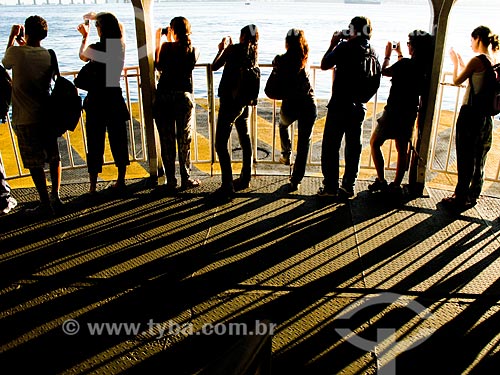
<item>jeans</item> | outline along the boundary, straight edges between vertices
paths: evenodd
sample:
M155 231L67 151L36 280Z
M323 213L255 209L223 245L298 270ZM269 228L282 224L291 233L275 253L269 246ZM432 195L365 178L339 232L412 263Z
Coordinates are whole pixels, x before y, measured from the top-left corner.
M191 168L190 161L190 150L192 134L192 130L195 119L195 108L191 92L173 92L161 94L158 99L160 104L157 109L156 122L160 139L161 155L164 165L165 173L168 185L176 185L175 170L176 148L176 139L177 141L177 146L181 180L186 182L190 177Z
M292 174L291 181L296 184L300 183L304 176L312 135L313 126L317 117L317 109L315 101L313 97L308 96L300 100L300 102L283 100L280 113L279 131L281 143L282 154L289 157L292 148L289 128L292 123L297 120L298 132L297 151Z
M215 141L215 146L221 169L223 187L232 187L232 183L233 179L232 174L231 157L228 150L228 142L231 133L233 122L236 128L243 155L243 161L240 176L241 180L246 181L250 181L251 177L252 153L252 149L249 131L249 110L248 106L243 106L235 102L229 98L221 98L217 122Z
M491 116L482 116L473 111L470 106L465 105L461 107L456 126L456 144L458 181L455 190L455 195L460 198L469 198L476 200L480 195L484 181L484 170L487 154L491 147L492 139L492 120Z
M366 111L365 105L360 103L342 103L331 101L329 105L324 130L322 144L321 165L324 178L323 183L328 190L337 191L339 182L340 149L342 139L345 135L345 148L344 153L345 165L345 169L342 181L342 186L349 191L353 191L359 168L359 164L362 147L361 138L362 126Z

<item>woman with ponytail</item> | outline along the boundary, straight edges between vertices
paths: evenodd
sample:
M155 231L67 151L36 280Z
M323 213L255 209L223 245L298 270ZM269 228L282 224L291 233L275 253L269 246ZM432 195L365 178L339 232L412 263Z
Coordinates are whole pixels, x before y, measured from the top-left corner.
M259 34L256 25L248 25L240 30L239 43L233 44L231 37L224 37L218 46L219 50L212 64L212 70L216 71L225 66L218 90L220 101L215 140L215 145L220 164L222 184L215 194L220 198L229 200L236 191L244 189L249 186L251 178L252 149L249 131L249 106L240 102L233 95L240 71L243 68L257 65L257 54ZM228 144L233 122L236 128L243 155L243 161L240 176L233 181L231 159L228 149Z
M195 107L193 95L193 89L192 72L199 56L198 51L192 46L190 37L191 33L191 25L185 17L174 17L170 23L170 27L158 29L156 33L156 68L161 74L158 84L154 106L154 113L157 127L160 138L161 155L165 171L167 192L174 193L177 187L177 181L175 175L176 139L177 143L181 182L181 189L189 189L200 185L200 181L190 177L191 171L190 158L191 134L195 119ZM166 38L166 42L160 44L163 34Z
M286 54L275 56L273 64L281 78L281 82L286 82L286 96L282 102L280 113L279 130L282 154L279 162L290 166L291 144L289 127L294 121L298 121L298 129L297 152L289 186L291 191L297 190L304 176L311 140L311 136L314 124L317 117L317 109L313 89L310 83L307 64L309 49L303 30L291 29L287 34L285 41Z
M488 78L489 66L498 62L499 39L487 26L478 26L471 34L471 49L478 54L465 65L460 55L452 48L449 53L454 66L453 73L453 84L459 85L468 80L468 85L456 124L456 147L458 179L453 196L442 199L442 204L447 208L451 208L459 211L474 206L481 193L484 180L484 170L487 154L491 147L493 119L483 107L480 95L485 83Z

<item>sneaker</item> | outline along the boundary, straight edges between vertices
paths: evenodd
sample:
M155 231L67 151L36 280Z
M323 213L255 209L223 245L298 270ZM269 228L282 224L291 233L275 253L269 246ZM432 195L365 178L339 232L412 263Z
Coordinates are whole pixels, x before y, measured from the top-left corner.
M338 192L336 190L330 189L324 186L322 187L320 187L317 193L318 196L323 197L336 197L338 196Z
M391 182L387 187L387 192L391 194L397 194L401 195L403 193L403 189L402 189L401 185L397 185L393 182Z
M60 214L62 212L64 204L61 200L59 196L59 194L52 194L51 192L50 197L50 204L54 213L56 214Z
M54 212L51 206L50 202L41 202L40 204L33 208L29 208L25 210L25 214L38 218L48 218L54 216Z
M234 191L238 191L243 190L249 187L250 185L250 179L244 179L240 177L239 177L234 180L233 179L233 183Z
M289 185L289 191L291 191L291 192L299 190L300 186L300 183L298 183L292 180L290 180Z
M235 189L231 186L221 186L209 196L218 201L231 201L235 194Z
M181 182L181 188L182 190L186 190L198 187L199 185L200 187L201 181L198 179L189 178Z
M368 190L371 192L384 191L388 188L388 184L386 180L385 179L381 180L378 178L376 178L374 182L368 186Z
M355 197L355 195L354 191L341 186L339 189L338 193L338 197L343 200L346 200L351 199Z
M284 165L289 166L290 164L290 157L288 156L281 156L279 160L279 163Z
M17 200L10 196L10 197L7 198L5 204L2 204L2 214L8 214L11 210L17 206Z

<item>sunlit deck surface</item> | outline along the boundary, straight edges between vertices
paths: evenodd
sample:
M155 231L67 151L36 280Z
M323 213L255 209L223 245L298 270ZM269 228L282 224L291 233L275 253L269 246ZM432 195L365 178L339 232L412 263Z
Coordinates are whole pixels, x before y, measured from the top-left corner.
M161 323L164 330L174 323L199 331L205 323L246 323L252 327L256 321L269 320L277 325L272 340L272 374L374 374L395 365L396 374L498 374L500 325L500 197L483 196L475 207L461 213L449 213L436 204L451 192L429 187L423 197L400 200L367 191L368 180L357 181L357 197L346 204L315 196L322 179L307 176L299 192L290 193L284 188L286 176L256 176L250 188L239 193L232 202L217 204L209 195L219 186L220 176L203 178L201 187L171 196L154 196L143 180L128 180L128 195L115 197L103 191L98 198L86 197L87 183L66 184L61 188L66 212L55 218L41 221L23 214L23 209L34 204L38 196L33 188L13 190L20 204L14 213L0 217L1 239L0 264L0 360L1 372L44 374L136 373L192 374L220 357L240 337L236 335L186 335L187 330L162 334L149 328L148 322ZM140 332L91 335L87 323L141 323ZM375 355L348 341L339 332L346 327L356 337L379 343ZM61 329L68 318L79 322L81 331L71 336ZM338 314L354 302L361 303L349 319ZM380 304L361 299L373 295L384 296L389 303ZM397 331L397 339L383 340L382 328ZM417 316L418 305L428 309L428 315ZM402 298L391 305L395 293ZM413 348L408 347L420 339L425 340Z

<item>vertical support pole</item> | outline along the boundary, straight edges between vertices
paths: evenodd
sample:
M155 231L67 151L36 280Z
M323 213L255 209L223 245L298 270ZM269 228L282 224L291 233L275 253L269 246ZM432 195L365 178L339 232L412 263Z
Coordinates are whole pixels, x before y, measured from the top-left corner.
M441 73L444 59L444 48L449 15L455 0L430 0L433 11L432 17L431 32L435 39L435 44L433 66L428 94L423 97L423 105L417 122L418 130L418 138L415 146L416 152L412 154L412 159L410 164L409 179L410 188L413 194L418 195L422 195L425 187L426 173L427 172L433 122L436 106L437 94L439 89Z
M152 0L131 0L134 7L135 17L136 33L140 72L140 84L142 96L144 123L147 147L147 152L149 164L150 181L153 186L158 183L158 168L159 164L158 157L158 150L154 128L153 105L155 90L155 85L154 56L155 51L154 44L154 36L152 28L151 13L153 2Z

